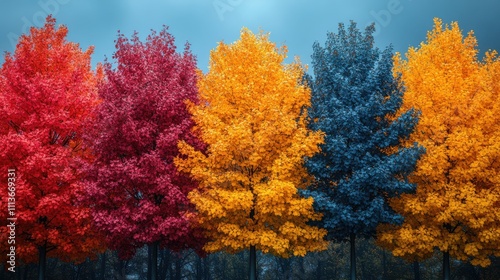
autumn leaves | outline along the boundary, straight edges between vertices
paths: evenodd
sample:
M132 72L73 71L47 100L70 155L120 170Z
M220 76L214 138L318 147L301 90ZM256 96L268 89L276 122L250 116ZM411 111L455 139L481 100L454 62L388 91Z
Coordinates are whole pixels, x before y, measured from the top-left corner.
M479 61L476 41L472 33L463 38L457 23L443 27L441 20L435 20L435 29L428 33L427 42L409 50L405 61L398 54L395 59L395 73L401 73L406 88L403 108L415 107L422 111L418 127L410 139L426 147L427 152L418 163L416 170L411 179L418 186L415 194L404 195L391 201L391 206L405 217L405 223L391 230L383 229L379 236L380 243L391 249L396 256L422 260L437 248L455 258L484 266L491 262L487 257L498 253L500 217L497 210L500 200L499 175L500 161L499 131L500 119L498 71L500 64L495 51L487 52L483 61Z
M478 61L475 38L471 34L464 39L456 23L445 28L438 19L425 44L409 50L406 60L389 49L381 51L374 47L373 25L360 32L353 23L346 29L342 24L337 34L330 33L324 48L316 43L313 49L314 77L306 75L299 61L285 65L286 47L276 47L267 34L242 29L240 39L232 44L220 43L211 53L208 73L196 70L196 62L188 47L181 54L176 51L173 37L164 29L159 33L153 33L142 43L135 34L130 40L121 34L116 41L115 66L108 62L91 71L89 50L83 53L76 44L66 42L66 27L55 28L55 21L49 18L45 27L23 37L13 55L7 55L0 77L0 144L0 165L18 169L19 255L26 262L36 261L37 251L67 260L79 260L108 248L119 251L124 258L131 256L137 248L147 245L178 250L192 248L208 252L227 251L232 253L251 248L284 257L297 256L325 249L328 241L377 236L379 244L410 260L422 260L437 248L456 258L485 266L500 245L500 219L497 209L500 197L500 118L500 64L495 52L489 52L483 61Z
M195 59L187 47L183 53L176 53L174 39L165 28L159 33L153 33L147 37L146 42L141 42L136 34L129 39L120 34L117 40L115 58L119 67L113 68L110 62L103 65L105 77L99 85L100 104L93 110L94 116L88 123L84 138L95 159L84 164L87 173L83 183L86 187L85 202L90 205L96 227L105 234L107 243L110 249L119 251L122 256L128 258L133 256L136 249L148 244L155 245L154 250L159 246L177 250L188 247L200 251L203 243L199 230L192 227L189 214L191 207L187 195L197 184L186 175L176 171L173 161L178 154L177 143L182 140L199 150L205 148L192 131L193 124L185 105L185 101L197 102Z
M49 18L44 28L31 30L31 34L22 36L14 54L7 54L0 73L0 165L2 169L15 168L17 172L16 206L18 211L18 221L16 245L18 260L24 263L37 261L38 251L46 252L63 260L84 261L87 257L104 249L101 235L94 230L89 207L80 204L78 198L85 188L79 183L84 171L78 167L75 155L81 153L81 142L79 137L83 131L83 121L90 116L89 108L94 107L97 102L97 85L100 76L98 72L91 70L90 57L93 49L82 51L77 44L64 41L68 31L66 27L55 28L55 19ZM6 212L1 210L1 244L7 244L5 232ZM1 188L1 208L7 210L6 188ZM0 175L2 181L7 182L7 172ZM6 257L3 253L7 246L1 246L2 258Z
M204 248L211 252L223 250L235 252L255 246L257 250L282 256L296 255L303 256L309 251L326 249L326 242L322 240L327 231L307 224L309 220L319 220L321 216L313 212L312 200L300 196L296 189L306 187L304 179L308 176L303 165L303 159L319 151L318 144L322 142L322 133L307 130L307 113L304 109L310 104L310 89L299 82L304 72L298 63L283 66L286 50L278 50L265 34L256 35L243 28L240 40L230 45L221 44L211 53L209 73L201 74L198 83L200 94L200 105L191 104L190 108L200 139L207 144L207 151L197 151L182 141L179 146L181 155L175 161L180 171L187 172L200 183L199 188L192 191L189 196L199 215L199 223L209 238Z

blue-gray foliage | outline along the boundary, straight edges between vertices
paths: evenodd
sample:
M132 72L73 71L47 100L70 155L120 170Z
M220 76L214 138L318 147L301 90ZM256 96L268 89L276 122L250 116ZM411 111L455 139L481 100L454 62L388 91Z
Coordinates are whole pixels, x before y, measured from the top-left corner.
M387 47L383 52L374 46L374 25L367 26L363 34L352 21L347 31L340 23L338 33L329 33L324 47L317 43L313 45L312 63L315 77L308 77L308 82L312 89L312 105L309 111L311 129L323 131L326 135L325 142L321 147L322 151L307 161L306 166L316 180L303 194L315 198L314 208L324 215L320 224L329 231L328 240L343 240L352 234L368 237L373 236L378 223L402 223L403 217L392 210L388 204L388 198L415 191L416 186L407 180L408 176L414 169L417 161L424 152L423 148L416 143L409 147L403 147L402 143L413 131L418 121L419 113L414 110L409 110L395 119L396 113L402 105L403 89L397 79L393 78L392 47ZM393 153L387 153L388 148L393 148Z

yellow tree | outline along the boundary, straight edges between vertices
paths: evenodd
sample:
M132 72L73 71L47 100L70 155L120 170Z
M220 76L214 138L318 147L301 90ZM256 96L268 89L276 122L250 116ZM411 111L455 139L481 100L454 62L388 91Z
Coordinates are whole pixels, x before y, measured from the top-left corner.
M379 228L378 243L392 250L393 254L412 260L421 260L431 255L437 247L443 254L443 277L449 277L449 256L478 265L487 266L490 262L488 256L498 253L500 237L500 135L500 104L498 100L500 89L500 64L495 52L488 52L484 61L477 61L477 43L472 31L464 38L456 22L444 27L441 20L435 18L433 30L427 34L427 42L423 42L418 48L410 48L405 60L398 54L395 58L395 74L401 75L406 89L402 108L403 112L413 107L422 112L419 124L408 142L418 142L426 148L427 153L419 161L411 180L417 184L417 193L404 195L391 201L391 206L405 217L405 222L397 227L385 225Z
M231 45L219 43L216 49L211 52L208 73L200 75L198 83L200 98L199 104L189 104L196 124L195 129L207 146L206 152L197 150L182 141L179 145L182 156L177 158L175 162L180 170L189 174L200 183L200 188L191 192L189 196L199 214L198 222L209 240L204 249L209 252L224 251L233 253L250 248L250 270L255 273L255 250L282 256L304 256L306 252L326 249L325 230L307 224L307 222L319 220L321 215L313 211L312 198L302 198L297 190L306 188L309 178L303 165L304 159L318 152L323 139L322 133L310 131L307 127L307 108L310 104L310 89L302 83L303 68L298 61L290 64L283 64L287 52L286 47L279 48L270 41L267 34L254 34L246 29L242 29L240 39Z

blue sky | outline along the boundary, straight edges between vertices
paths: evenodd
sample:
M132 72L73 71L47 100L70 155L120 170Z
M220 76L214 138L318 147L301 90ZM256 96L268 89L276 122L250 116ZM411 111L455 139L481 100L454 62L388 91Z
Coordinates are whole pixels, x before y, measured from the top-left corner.
M103 61L105 56L111 59L118 30L129 37L134 31L138 31L141 38L145 38L152 29L159 31L166 24L180 48L187 40L191 45L193 53L197 56L199 68L206 72L210 51L222 40L229 43L238 39L240 29L244 26L257 33L260 29L271 33L271 40L279 44L286 44L289 50L289 57L299 56L302 62L308 64L312 50L312 45L315 41L324 42L328 31L336 31L340 22L347 23L351 20L356 21L361 28L374 21L377 27L376 42L379 47L384 47L391 43L396 51L405 52L409 46L416 46L425 39L426 32L431 29L433 17L441 17L445 22L458 21L464 33L473 30L479 42L479 47L482 52L488 49L500 50L500 20L497 20L500 9L500 1L492 0L471 1L467 0L320 0L313 1L295 0L101 0L3 0L0 4L0 52L13 52L17 37L31 26L41 26L46 15L51 12L59 24L65 24L69 29L68 40L79 43L84 50L91 45L95 46L92 64ZM4 62L3 55L0 62Z

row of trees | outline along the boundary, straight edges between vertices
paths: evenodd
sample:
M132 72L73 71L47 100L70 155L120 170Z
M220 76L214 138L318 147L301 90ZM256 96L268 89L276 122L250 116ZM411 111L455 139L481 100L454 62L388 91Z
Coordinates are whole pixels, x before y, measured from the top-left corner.
M444 27L438 19L425 44L410 49L405 60L389 47L382 51L375 47L372 24L362 33L353 22L347 29L341 24L337 33L329 33L325 45L313 44L313 76L306 75L299 61L284 65L287 50L272 43L267 35L242 29L240 39L232 44L220 43L211 53L208 73L197 70L195 59L188 46L179 54L167 29L151 33L143 43L135 33L130 40L120 33L116 41L115 64L107 61L92 71L90 61L92 50L82 51L77 44L66 41L67 27L55 27L55 19L49 17L45 26L21 37L14 54L7 54L0 74L0 166L16 170L15 210L15 247L17 264L40 262L39 279L44 279L46 256L79 263L108 249L116 251L121 259L131 259L141 247L148 246L148 279L158 279L158 254L167 249L177 251L191 249L201 255L222 251L236 253L249 249L249 279L256 279L257 251L286 258L326 250L330 241L350 241L351 280L356 278L356 239L376 238L378 245L390 249L394 255L416 263L432 256L436 248L443 253L443 278L449 279L449 257L487 267L499 248L500 220L497 210L500 186L500 108L497 100L500 88L500 63L494 51L487 53L483 61L478 60L477 44L471 32L465 39L456 23ZM10 230L6 225L8 211L1 211L1 242L6 245ZM7 188L1 188L1 209L7 209ZM1 247L3 259L11 246ZM0 178L7 183L6 171Z
M308 254L303 257L282 258L268 254L258 253L257 275L258 279L267 280L316 280L349 279L349 242L345 243L332 243L327 250ZM158 280L209 280L248 279L248 271L241 268L247 266L249 251L244 251L234 254L222 252L214 253L201 258L193 250L185 250L181 252L175 252L164 249L159 249L158 258ZM63 262L55 258L47 259L47 279L56 280L81 280L128 279L147 280L147 247L142 247L131 259L123 260L119 259L116 252L106 252L94 260L88 260L79 264ZM414 279L414 273L415 265L397 257L375 245L372 239L357 238L357 277L364 280L387 279L409 280ZM500 270L500 259L492 257L492 264L485 268L473 266L469 263L455 260L450 263L451 269L450 279L463 280L497 280ZM441 267L441 255L437 253L428 259L419 263L417 267L422 279L439 279ZM1 279L10 280L20 280L37 279L37 264L29 264L19 268L15 274L1 269L0 274Z

